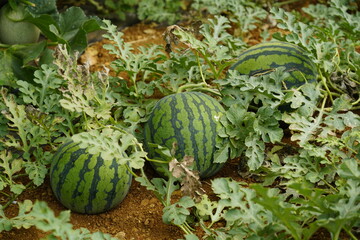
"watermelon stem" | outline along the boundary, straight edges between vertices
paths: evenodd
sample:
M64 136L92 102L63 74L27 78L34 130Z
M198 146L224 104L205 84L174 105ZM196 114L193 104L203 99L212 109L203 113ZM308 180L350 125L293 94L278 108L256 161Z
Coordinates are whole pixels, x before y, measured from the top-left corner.
M359 98L351 104L354 106L356 105L360 102L360 98ZM360 108L359 106L358 108Z
M127 163L126 165L125 165L127 169L135 178L139 177L132 169L132 167L131 169Z
M148 189L152 191L156 197L161 203L164 207L167 207L171 205L171 197L175 189L174 186L177 180L172 174L169 174L166 184L163 184L163 189L160 190L159 188L152 183L146 175L144 168L140 169L141 173L141 177L137 177L137 178L141 178L140 183ZM178 227L184 232L187 234L192 234L193 228L191 228L189 224L185 221L184 223L180 224L176 224L172 222L172 224ZM145 181L145 185L144 183L143 181Z
M204 76L200 62L199 55L196 51L196 55L195 53L197 61L201 77L204 84L207 85L207 83Z
M212 72L214 75L215 79L217 79L219 75L218 71L217 71L212 63L208 58L206 55L207 54L202 54L202 57L203 55L205 61L210 68ZM198 57L198 53L196 53L197 59ZM200 67L200 63L198 59L198 63ZM200 68L201 70L201 67Z
M202 83L191 84L187 84L182 86L178 88L177 93L180 93L185 91L185 90L190 88L191 89L194 91L197 91L208 92L218 96L222 96L221 95L218 90L210 88L208 87L211 86L206 83L200 82Z
M163 164L166 164L170 162L170 161L161 160L155 159L153 159L146 157L146 160L152 162Z
M320 72L320 76L322 83L326 90L327 94L328 97L329 95L331 103L333 103L334 100L333 99L332 94L327 84L326 78L322 75L320 71L318 72Z
M12 198L5 204L1 207L2 212L4 210L13 203L13 201L19 197L23 191L22 192L12 195ZM30 181L30 182L25 185L25 189L29 188L30 186L33 182Z
M191 228L186 221L185 223L181 225L178 225L174 224L177 226L182 229L185 233L190 235L191 233L192 235L192 231L190 230Z
M289 0L281 2L273 3L273 7L281 7L283 5L294 3L300 1L298 0Z
M348 228L344 226L343 228L347 234L351 237L351 239L355 240L359 240L358 239Z

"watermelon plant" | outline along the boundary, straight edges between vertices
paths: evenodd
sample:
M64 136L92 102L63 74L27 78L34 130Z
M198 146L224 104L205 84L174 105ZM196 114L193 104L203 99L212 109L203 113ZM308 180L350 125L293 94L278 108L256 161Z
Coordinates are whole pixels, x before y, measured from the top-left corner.
M37 201L33 203L28 199L23 202L19 202L18 206L19 208L19 214L14 218L9 218L4 214L3 210L0 210L0 216L2 217L0 225L2 230L6 230L8 231L14 228L30 227L33 226L39 229L44 231L49 232L48 238L60 239L87 239L110 240L119 240L113 237L109 234L105 234L101 232L96 232L92 233L86 228L78 228L76 229L70 221L71 215L70 211L68 210L60 212L60 214L56 215L53 210L49 207L47 203L42 201Z
M104 47L118 58L110 65L112 72L92 73L87 66L78 65L78 55L68 54L78 46L75 40L57 41L66 44L56 48L54 61L37 69L29 81L16 79L0 70L1 80L10 78L13 89L2 88L0 102L0 189L5 201L0 210L0 231L33 226L61 239L70 236L101 239L111 239L109 235L98 233L91 234L84 229L74 230L69 222L69 212L65 211L56 217L51 209L42 202L18 202L19 214L11 218L6 214L9 206L19 199L19 195L28 189L42 185L56 153L69 138L90 156L101 156L104 162L127 166L140 184L152 192L164 206L162 220L183 230L185 239L315 239L319 236L325 236L329 239L359 239L360 180L359 159L360 155L359 78L359 16L357 2L350 0L333 0L323 4L310 5L298 12L275 7L270 9L271 1L255 1L196 0L191 7L203 22L192 27L172 25L165 32L166 46L143 46L136 49L131 43L124 41L122 33L108 21L104 21L102 27L107 33L105 37L111 41ZM204 97L207 104L210 98L224 108L224 113L215 122L221 126L216 136L222 139L209 161L218 166L217 160L231 158L231 172L237 171L239 176L201 180L196 168L198 159L194 151L186 152L186 156L176 153L181 144L166 143L154 130L161 130L155 124L162 121L151 114L160 112L159 103L189 102L175 97L189 94ZM278 66L268 74L253 75L243 74L237 69L228 70L249 47L260 41L269 42L270 38L299 51L294 55L306 53L305 62L311 61L311 72L317 74L317 81L300 84L292 88L284 88L282 83L291 77L291 71L277 58ZM179 121L172 125L170 120L194 115L193 126L204 126L197 122L205 112L194 103L192 108L169 107L165 115L159 114L168 118L166 130L176 129L184 136L196 136L182 128ZM153 162L160 157L168 163L167 178L149 178L145 173L145 160ZM59 15L61 24L51 28L43 27L41 31L52 30L49 36L66 37L68 23L74 20L76 9ZM74 36L81 38L93 21L89 19ZM284 104L289 104L292 111L284 112L279 109ZM154 135L160 139L160 145L147 143L146 138L155 143ZM2 54L14 62L14 55ZM256 108L251 107L253 102L262 104ZM295 78L306 76L309 72L303 72ZM177 117L166 114L183 113ZM148 144L146 152L141 142ZM206 183L206 193L201 186ZM163 134L172 133L164 130Z
M219 155L218 149L225 145L224 140L218 136L223 131L220 119L225 111L217 100L205 94L197 92L186 92L182 93L178 93L167 96L158 101L154 107L144 127L144 145L148 152L150 158L160 158L156 153L155 149L152 149L151 144L157 144L172 149L175 143L175 151L174 156L179 159L183 159L186 156L191 156L195 158L194 169L199 171L200 177L205 178L210 177L217 173L222 167L228 158L227 154ZM152 162L152 164L157 171L162 174L167 173L162 168L168 168L166 164Z

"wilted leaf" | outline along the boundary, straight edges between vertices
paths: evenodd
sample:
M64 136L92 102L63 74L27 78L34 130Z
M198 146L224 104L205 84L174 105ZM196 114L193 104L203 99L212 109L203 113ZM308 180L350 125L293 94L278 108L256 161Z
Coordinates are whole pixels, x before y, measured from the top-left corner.
M194 162L194 158L193 157L185 156L181 162L177 161L175 158L169 162L169 170L175 178L179 179L180 181L181 186L181 190L184 196L189 196L196 201L199 201L201 196L206 192L202 189L202 185L200 179L199 174L197 171L191 170L191 168Z

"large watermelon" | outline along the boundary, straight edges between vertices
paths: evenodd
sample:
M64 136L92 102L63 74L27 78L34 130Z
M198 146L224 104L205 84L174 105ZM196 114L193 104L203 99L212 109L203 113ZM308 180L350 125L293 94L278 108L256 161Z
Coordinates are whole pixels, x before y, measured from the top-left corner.
M212 176L220 170L224 163L214 163L214 154L216 150L216 146L224 141L217 135L222 127L219 119L224 112L224 110L220 103L213 98L205 94L197 92L185 92L183 93L178 93L167 96L158 101L150 115L144 129L144 145L151 158L159 158L154 149L149 146L149 143L154 143L172 149L173 143L177 144L176 154L175 155L178 160L182 160L184 156L193 156L195 161L194 168L199 171L200 177L204 178ZM152 163L153 167L161 174L163 175L167 166L166 164Z
M256 76L270 73L279 67L285 67L285 71L289 72L290 76L286 81L287 88L298 87L307 82L312 82L316 80L317 76L317 71L316 67L307 54L305 50L298 46L290 43L277 41L279 42L268 42L255 45L242 52L237 59L237 62L229 69L235 70L244 75Z
M80 148L78 143L72 141L68 141L59 148L51 164L50 175L51 186L55 196L64 206L76 212L90 214L95 214L104 212L116 206L124 199L127 194L131 184L132 176L125 165L119 165L115 159L111 161L104 161L100 154L90 155L87 149Z

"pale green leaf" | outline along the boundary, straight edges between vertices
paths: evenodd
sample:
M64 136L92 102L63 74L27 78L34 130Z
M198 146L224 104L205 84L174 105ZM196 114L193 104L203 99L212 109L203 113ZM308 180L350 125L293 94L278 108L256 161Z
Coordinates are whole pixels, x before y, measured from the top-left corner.
M230 148L229 143L225 144L222 144L221 148L219 148L215 151L214 156L214 163L225 163L229 158L229 154Z
M359 163L355 160L357 159L344 159L342 163L340 165L337 172L342 177L348 179L360 179L360 174Z
M185 223L187 216L191 215L189 210L187 209L193 206L194 206L194 202L190 197L186 196L184 197L183 197L177 202L176 203L169 206L165 206L163 209L164 214L163 215L162 220L163 218L163 222L168 223L166 224L172 223L176 225L180 225Z
M264 152L265 148L265 143L261 140L259 135L251 133L247 136L245 140L245 144L247 148L245 152L246 157L248 162L247 163L248 165L250 170L255 170L259 168L262 164L265 158Z

